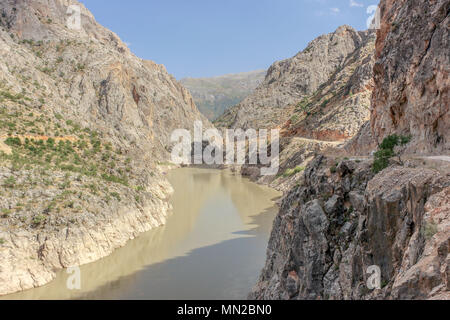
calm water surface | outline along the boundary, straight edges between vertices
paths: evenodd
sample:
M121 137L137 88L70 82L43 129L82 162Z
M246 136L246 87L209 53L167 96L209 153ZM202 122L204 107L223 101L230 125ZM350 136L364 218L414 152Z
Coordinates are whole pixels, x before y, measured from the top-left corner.
M204 169L185 168L170 171L168 177L175 190L171 202L174 209L165 226L150 231L133 240L104 259L81 267L81 291L71 291L66 288L66 281L69 276L64 269L59 272L56 279L46 286L3 297L9 299L241 299L246 297L251 288L256 282L260 271L264 265L266 248L272 225L277 209L273 201L280 193L266 187L260 186L227 171Z

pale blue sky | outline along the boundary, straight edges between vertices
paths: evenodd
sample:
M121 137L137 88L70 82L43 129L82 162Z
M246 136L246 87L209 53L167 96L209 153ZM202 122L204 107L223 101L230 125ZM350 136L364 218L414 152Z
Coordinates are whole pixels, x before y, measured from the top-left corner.
M94 14L98 22L118 34L137 56L165 65L169 72L179 79L185 77L206 77L268 68L274 61L291 57L306 47L307 43L322 34L332 32L340 25L347 24L359 30L365 30L369 15L366 11L368 6L378 4L379 0L126 0L80 0Z

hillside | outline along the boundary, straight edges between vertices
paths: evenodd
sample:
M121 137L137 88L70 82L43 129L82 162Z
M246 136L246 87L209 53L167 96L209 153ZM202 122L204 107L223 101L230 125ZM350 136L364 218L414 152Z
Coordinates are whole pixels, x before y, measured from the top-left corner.
M244 101L232 108L215 122L220 126L239 128L266 128L281 127L291 120L289 124L299 122L303 118L315 115L314 119L310 119L313 124L319 122L333 124L348 120L347 124L353 121L360 123L361 119L368 118L368 106L370 102L370 83L372 79L371 66L375 39L373 32L358 32L348 26L342 26L332 33L321 36L314 40L302 51L292 58L276 62L270 67L263 83L248 97ZM353 134L359 129L358 124L352 128ZM337 104L347 107L335 110ZM340 135L346 135L345 130L339 129Z
M256 71L235 74L231 74L209 78L184 78L179 81L190 91L199 110L211 121L222 115L228 108L239 103L252 93L254 89L262 83L266 74L266 70L260 70Z
M104 257L140 233L163 224L170 208L166 200L172 189L157 166L168 158L169 138L174 128L191 128L194 120L201 119L207 127L208 122L198 111L189 93L160 65L137 58L115 34L99 25L89 11L76 1L56 0L8 0L0 2L0 140L0 213L0 295L43 285L53 279L58 269L88 263ZM80 5L82 28L78 30L67 29L66 12L69 4Z
M264 81L253 93L237 106L231 108L214 122L217 127L250 128L279 128L281 132L280 173L275 177L259 177L251 166L243 166L242 173L262 183L268 183L277 188L284 190L294 182L293 173L302 174L294 169L304 168L318 152L343 144L357 134L361 126L369 120L371 98L373 87L373 73L375 42L375 33L371 31L357 31L348 26L341 26L335 32L315 38L305 49L292 58L274 63L270 68Z

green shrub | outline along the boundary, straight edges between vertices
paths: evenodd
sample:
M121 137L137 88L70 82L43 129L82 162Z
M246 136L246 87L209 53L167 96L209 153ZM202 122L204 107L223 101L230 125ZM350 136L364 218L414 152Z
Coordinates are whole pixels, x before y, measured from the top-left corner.
M47 141L47 146L51 148L54 148L55 144L55 140L53 138L49 138Z
M377 173L381 171L389 166L389 159L393 157L395 155L393 150L389 149L381 149L375 153L375 159L372 167L374 172Z
M137 192L141 192L145 190L146 189L142 186L136 186L135 189Z
M294 175L305 170L305 168L300 166L296 166L298 167L292 169L288 169L284 172L283 176L285 177L289 177Z
M5 140L5 144L9 145L10 146L21 146L22 144L20 138L16 137L9 137Z
M337 166L335 165L330 168L330 172L333 174L337 172Z
M38 215L34 217L33 216L32 223L34 225L38 225L42 223L47 220L46 216L42 215Z
M323 108L327 106L330 100L329 99L325 99L322 103L320 107Z
M379 148L383 150L393 150L395 146L397 146L399 143L399 138L396 134L386 137L380 145Z
M113 192L109 194L111 195L111 196L115 198L116 198L120 203L121 199L120 195L116 192Z
M405 145L409 143L412 137L406 136L397 136L396 133L385 138L380 145L378 150L375 154L375 158L372 167L374 173L378 173L389 166L389 160L396 155L394 151L394 147L401 145Z
M14 187L16 183L16 179L12 176L8 177L8 178L4 180L4 186L8 188L14 188Z
M426 240L430 240L438 231L438 229L437 224L432 221L431 222L425 223L422 227L421 232L422 230L422 235L424 236Z

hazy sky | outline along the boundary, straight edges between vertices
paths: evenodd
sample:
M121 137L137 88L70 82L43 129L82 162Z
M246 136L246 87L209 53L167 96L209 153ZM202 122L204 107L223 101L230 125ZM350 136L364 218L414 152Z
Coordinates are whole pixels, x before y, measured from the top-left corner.
M185 77L206 77L268 68L274 61L289 58L305 48L307 44L317 36L334 31L340 25L347 24L359 30L367 29L366 22L370 15L366 11L369 6L378 4L379 0L80 0L95 16L98 22L118 34L137 56L165 65L169 72L179 79Z

